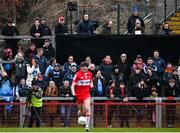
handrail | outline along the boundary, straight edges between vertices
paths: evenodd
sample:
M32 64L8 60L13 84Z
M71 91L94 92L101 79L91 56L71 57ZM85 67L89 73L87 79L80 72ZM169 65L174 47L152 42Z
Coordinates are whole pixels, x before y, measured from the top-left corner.
M64 101L73 100L73 98L71 97L66 97L68 98L64 97L43 97L43 100L55 100ZM91 97L91 100L98 101L113 100L117 101L115 100L122 100L119 98L113 98L113 99L105 97ZM145 97L141 100L147 101L156 100L168 100L168 98L166 97L159 97L153 98L149 97ZM128 99L134 101L132 100L136 101L134 100L140 100L135 97L128 97ZM25 97L16 97L15 100L19 100L22 101L20 100L25 99ZM173 100L175 100L180 101L180 97L174 97ZM1 95L0 100L2 100L2 96Z
M30 39L28 40L33 39L53 39L53 36L48 36L36 37L38 38L34 37L33 37L29 35L24 35L20 36L22 35L18 36L8 36L0 35L0 40L9 39L18 39L25 40Z

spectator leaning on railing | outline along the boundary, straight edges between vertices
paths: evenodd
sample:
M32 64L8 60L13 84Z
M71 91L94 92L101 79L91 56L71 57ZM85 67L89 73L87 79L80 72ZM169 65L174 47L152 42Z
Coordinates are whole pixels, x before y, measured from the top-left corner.
M19 35L19 32L17 28L13 22L11 21L13 20L8 20L8 24L2 29L2 35L9 36L14 36ZM6 42L6 48L8 48L12 49L13 53L13 56L15 56L17 52L17 48L18 40L16 39L17 40L11 39L7 39L5 40Z

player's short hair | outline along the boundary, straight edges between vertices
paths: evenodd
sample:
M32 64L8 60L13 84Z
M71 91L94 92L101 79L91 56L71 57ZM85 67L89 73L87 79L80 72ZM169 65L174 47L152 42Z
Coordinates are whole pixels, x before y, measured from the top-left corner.
M84 67L88 67L90 65L85 61L81 62L81 65L79 66Z

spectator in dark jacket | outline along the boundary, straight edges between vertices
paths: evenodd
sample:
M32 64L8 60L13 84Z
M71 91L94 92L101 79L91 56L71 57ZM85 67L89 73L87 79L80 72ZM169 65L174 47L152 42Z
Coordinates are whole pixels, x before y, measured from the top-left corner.
M2 29L2 35L9 36L14 36L19 35L19 32L15 25L16 24L13 24L12 20L9 20L7 25ZM6 42L6 46L7 44L6 48L9 48L13 50L13 56L15 56L17 52L17 46L18 40L11 39L7 39L5 40Z
M68 28L66 24L65 25L65 20L63 16L60 16L59 18L59 22L55 27L55 35L69 34L68 33Z
M69 127L71 118L70 119L71 115L71 106L67 105L63 105L61 106L60 107L61 121L61 126L65 127ZM72 97L72 94L70 86L69 81L65 80L63 83L63 84L59 89L59 96L62 97L69 98L67 97Z
M95 64L90 64L89 69L89 70L92 74L94 79L95 75L96 77L97 71Z
M111 81L110 81L108 86L106 88L106 97L107 97L113 100L115 96L115 82ZM112 127L112 119L113 115L116 111L117 107L113 105L109 106L108 107L108 126L111 127ZM112 101L108 101L106 102L112 103Z
M169 82L168 86L165 88L165 96L169 99L165 102L170 103L175 103L177 102L173 100L173 98L178 96L179 94L179 90L180 88L177 88L175 84L176 80L175 82L175 79L170 79ZM174 105L170 105L166 106L166 118L168 126L169 127L171 128L174 127L176 115L176 106Z
M117 63L118 66L120 70L120 72L124 74L124 78L126 82L127 80L128 82L129 78L131 71L130 65L129 65L127 60L127 56L124 52L122 55L121 53L120 59Z
M111 77L111 81L112 79L115 83L116 88L118 86L119 86L120 81L121 82L125 82L124 75L124 74L120 72L118 65L115 65L112 72Z
M133 14L132 15L129 19L127 25L127 29L129 34L133 34L133 30L134 32L136 22L139 21L140 22L142 27L145 28L145 23L144 25L143 17L142 19L139 15L139 12L137 8L134 8L133 10Z
M26 80L22 78L18 84L14 87L15 96L18 97L27 97L28 95L28 86L26 84Z
M152 86L157 86L158 90L158 94L161 95L162 95L162 91L164 91L160 89L160 84L161 86L159 76L154 72L153 72L151 68L147 67L146 81L147 85L151 87Z
M33 58L38 62L36 63L40 66L39 67L41 74L44 74L46 70L46 66L47 68L46 63L47 59L43 56L43 50L44 49L40 48L39 47L37 55Z
M94 34L94 27L92 23L89 19L89 15L85 14L83 18L83 21L77 25L77 34L85 35L90 34Z
M43 31L43 35L46 36L51 36L52 35L51 30L49 27L48 25L47 27L46 21L43 17L41 20L41 24Z
M135 96L135 91L136 87L141 80L144 79L145 81L145 75L138 66L137 68L136 66L135 71L136 72L131 73L130 78L130 86L131 90L129 91L131 95L129 96Z
M150 67L152 71L157 72L157 68L154 64L154 62L152 58L150 56L147 60L147 64L145 65L143 69L145 74L146 73L147 73L146 69L148 68L146 67Z
M45 78L44 75L40 74L38 74L37 79L37 84L43 91L44 92L45 92L48 85L48 83Z
M71 63L71 67L70 70L68 70L65 74L63 78L63 81L69 81L69 85L71 86L74 76L77 71L77 67L76 63L72 62L74 63Z
M52 46L52 45L49 40L45 40L45 42L43 46L43 54L48 61L49 61L54 58L55 54L55 51L53 47Z
M32 60L37 53L37 50L35 44L32 43L29 48L25 51L24 57L26 61L30 64Z
M93 85L94 87L92 90L91 95L97 97L104 97L105 95L105 88L106 90L105 85L105 80L103 76L102 77L101 72L102 71L98 70L95 77L93 81Z
M149 89L144 80L142 79L138 84L135 89L135 95L136 97L139 101L136 102L144 102L141 100L145 97L149 96ZM137 127L139 127L143 126L142 120L143 118L145 107L143 106L138 106L136 107L137 109Z
M105 35L111 35L112 34L113 22L111 21L109 21L103 25L102 34Z
M120 127L124 127L124 123L129 129L129 117L130 113L129 106L127 105L122 105L118 106L118 112L120 120ZM123 103L129 102L128 101L128 89L126 87L124 82L120 82L118 87L115 88L115 97L116 97L120 98Z
M100 63L100 68L99 68L102 73L103 77L104 77L106 82L106 87L108 85L111 78L111 74L113 69L113 66L111 58L108 54L103 60L101 64Z
M164 70L166 66L166 64L163 58L160 57L159 52L158 50L155 50L153 54L154 65L157 67L157 72L160 77L163 75Z
M15 66L15 73L16 83L19 83L20 81L20 79L26 79L27 73L26 66L27 62L24 60L23 53L19 52L16 57Z
M42 37L44 35L42 25L41 27L39 19L35 19L34 24L31 26L30 31L30 35L35 38L35 39L34 39L30 40L35 44L37 48L41 48L43 45L43 41L40 39L36 39L36 38Z
M74 62L74 58L71 54L68 58L68 60L65 64L64 62L63 69L64 73L66 73L69 69L70 71L71 65L71 63Z
M63 79L64 73L61 68L60 65L61 64L56 63L53 65L53 69L50 73L49 76L49 80L50 80L54 81L56 85L58 88L62 85L62 81Z

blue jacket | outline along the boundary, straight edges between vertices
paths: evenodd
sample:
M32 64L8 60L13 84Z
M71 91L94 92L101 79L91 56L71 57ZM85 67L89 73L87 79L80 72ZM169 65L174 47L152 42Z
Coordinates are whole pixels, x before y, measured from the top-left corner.
M71 70L70 70L64 75L63 80L63 81L68 80L70 85L72 84L73 79L76 72L74 72Z
M8 78L4 79L3 78L0 82L0 96L13 96L13 86L12 81Z
M40 66L39 67L41 74L44 74L46 71L46 58L43 56L40 57L40 59L37 55L33 58L38 62L36 63Z
M166 64L164 60L160 57L158 58L153 58L154 62L154 64L157 68L157 70L158 74L162 74L164 70L164 69L166 66Z

